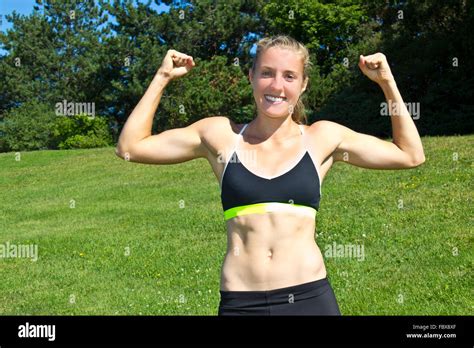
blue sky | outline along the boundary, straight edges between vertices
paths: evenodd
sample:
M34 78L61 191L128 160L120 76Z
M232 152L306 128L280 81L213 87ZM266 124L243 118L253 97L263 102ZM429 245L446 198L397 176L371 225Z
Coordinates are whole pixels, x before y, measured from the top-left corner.
M36 1L32 0L0 0L0 14L4 15L10 13L14 10L22 14L27 14L31 12Z
M36 2L35 0L0 0L0 13L2 21L0 28L1 32L11 28L11 23L7 23L6 18L5 20L5 15L10 14L14 11L18 12L20 14L27 15L31 13ZM151 8L158 10L160 12L166 11L168 7L165 5L157 6L152 2ZM147 1L144 0L138 0L143 3Z
M35 1L33 0L0 0L0 8L1 22L0 30L4 31L5 30L10 28L11 24L6 21L5 15L11 13L15 11L21 14L28 14L32 12Z

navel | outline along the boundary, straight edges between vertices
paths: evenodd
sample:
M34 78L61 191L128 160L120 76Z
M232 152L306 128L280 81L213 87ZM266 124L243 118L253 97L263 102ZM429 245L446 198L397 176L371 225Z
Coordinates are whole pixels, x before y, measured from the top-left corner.
M268 250L267 257L268 259L272 259L273 255L273 252L270 248L270 250Z

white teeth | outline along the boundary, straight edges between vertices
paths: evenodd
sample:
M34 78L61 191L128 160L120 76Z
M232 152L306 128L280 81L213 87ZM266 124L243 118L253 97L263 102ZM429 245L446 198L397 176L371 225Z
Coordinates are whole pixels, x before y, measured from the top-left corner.
M280 97L276 97L268 95L265 95L265 99L271 102L281 102L287 98Z

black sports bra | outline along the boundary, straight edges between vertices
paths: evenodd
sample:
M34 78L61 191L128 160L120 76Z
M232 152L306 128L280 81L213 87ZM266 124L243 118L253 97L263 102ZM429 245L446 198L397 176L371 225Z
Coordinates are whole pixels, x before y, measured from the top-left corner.
M319 207L321 192L320 176L307 148L302 158L288 171L280 175L270 178L257 175L246 168L237 155L237 146L248 124L245 124L240 133L235 148L226 164L221 180L221 200L226 220L242 215L253 214L262 214L281 211L291 211L314 217ZM304 140L303 126L300 124L300 130Z

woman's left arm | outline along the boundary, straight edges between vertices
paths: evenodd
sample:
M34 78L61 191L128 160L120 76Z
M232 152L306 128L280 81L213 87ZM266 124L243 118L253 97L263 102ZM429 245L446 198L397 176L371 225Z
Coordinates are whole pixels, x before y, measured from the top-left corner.
M360 55L359 67L364 74L379 85L384 93L391 119L393 140L392 142L382 140L370 135L359 133L341 125L327 121L319 121L326 123L326 126L331 127L331 133L337 135L338 145L333 155L335 161L344 161L360 167L378 169L398 169L415 167L424 163L425 159L422 143L416 127L410 115L399 91L385 56L381 52L364 57Z

